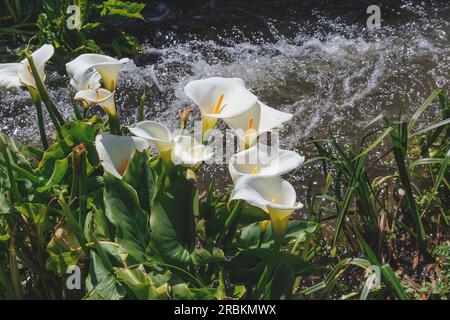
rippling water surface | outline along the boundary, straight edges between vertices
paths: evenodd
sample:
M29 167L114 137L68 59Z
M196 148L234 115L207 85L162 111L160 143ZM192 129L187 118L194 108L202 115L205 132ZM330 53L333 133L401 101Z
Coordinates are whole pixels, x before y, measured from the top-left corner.
M227 1L199 1L190 6L169 1L150 4L147 10L148 24L128 26L142 38L142 53L133 61L124 66L116 96L118 100L122 121L130 124L134 122L138 99L145 84L150 87L146 107L146 119L158 119L175 129L178 125L178 109L192 105L182 90L187 81L211 76L242 77L251 90L264 102L271 106L294 114L294 119L282 134L282 146L309 154L304 142L308 137L325 138L331 133L350 142L357 142L361 136L359 131L367 121L382 112L394 118L400 111L406 116L410 115L433 90L439 87L450 93L450 1L381 1L382 29L373 31L367 30L365 23L368 16L365 11L371 1L345 1L354 3L341 5L334 1L264 1L243 3ZM0 93L0 129L24 142L38 141L38 133L33 106L27 94L10 92ZM55 71L49 71L47 83L58 107L67 118L71 112L66 86L66 75ZM225 166L214 166L205 169L202 176L203 181L227 176ZM288 178L298 185L302 184L306 170L298 170ZM200 118L197 111L193 117Z

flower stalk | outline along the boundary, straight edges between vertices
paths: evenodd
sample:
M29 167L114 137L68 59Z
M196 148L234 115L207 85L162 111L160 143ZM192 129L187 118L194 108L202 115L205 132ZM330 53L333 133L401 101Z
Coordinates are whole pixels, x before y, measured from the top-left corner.
M35 105L37 114L39 132L42 145L44 150L47 150L49 146L45 131L45 128L43 119L42 102L38 92L33 88L29 86L27 88Z
M82 143L81 145L77 146L74 152L78 153L79 161L79 225L82 226L84 225L84 220L87 215L87 152L85 147Z
M119 119L117 113L115 114L108 114L108 121L110 128L111 133L120 136L121 134L121 128Z
M27 58L33 77L35 81L36 85L40 98L46 107L47 110L54 125L60 139L62 139L61 127L64 123L64 120L51 100L43 83L36 68L35 64L31 55L27 54Z
M241 210L244 201L242 200L238 200L237 202L230 213L230 214L225 222L224 227L219 236L216 242L216 247L220 246L224 238L227 231L228 231L235 221ZM232 239L232 235L229 235L229 237L227 237Z

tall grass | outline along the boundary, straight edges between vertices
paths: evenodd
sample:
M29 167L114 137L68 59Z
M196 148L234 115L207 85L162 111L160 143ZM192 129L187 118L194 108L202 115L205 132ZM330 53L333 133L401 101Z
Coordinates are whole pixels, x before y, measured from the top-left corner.
M398 298L404 299L408 297L390 266L395 266L405 269L416 269L432 260L431 252L437 243L444 243L449 236L448 204L449 200L448 166L450 159L449 154L450 111L448 97L440 90L435 90L408 121L397 120L393 121L381 114L367 125L361 133L361 141L357 147L342 147L333 139L308 141L317 149L317 157L309 161L322 163L321 173L327 177L321 190L314 190L310 187L307 195L310 213L318 222L335 221L331 253L331 257L339 256L349 249L354 256L365 255L371 264L380 267L383 277ZM420 129L416 129L416 123L424 112L435 105L438 102L439 108L438 115L433 123ZM316 285L316 289L323 288L329 294L335 283L331 281L340 270L350 262L341 261L323 283ZM378 165L393 172L383 176L374 176L373 167ZM369 158L376 151L381 151L382 156L373 159ZM322 216L324 212L336 212L326 217Z

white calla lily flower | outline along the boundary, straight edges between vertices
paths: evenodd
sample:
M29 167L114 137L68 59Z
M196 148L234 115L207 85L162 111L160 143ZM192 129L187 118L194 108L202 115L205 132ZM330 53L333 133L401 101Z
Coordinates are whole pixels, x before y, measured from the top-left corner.
M213 149L210 147L202 144L195 140L193 137L180 135L174 139L175 144L172 151L172 162L177 165L180 165L191 168L196 166L202 163L202 162L210 160L213 156Z
M133 126L128 128L130 132L136 136L147 140L153 142L156 146L162 158L166 161L170 161L172 149L175 144L174 139L170 130L165 125L155 121L140 121Z
M76 90L97 89L100 87L100 80L103 80L103 85L107 90L111 91L115 90L122 64L128 62L129 58L124 58L119 60L105 55L97 54L84 54L77 57L77 58L66 64L66 69L68 74L71 79L71 84Z
M111 92L108 90L99 88L101 89L89 89L78 91L75 96L75 100L83 100L91 104L93 103L98 105L110 116L116 117L117 113L114 97L115 92Z
M215 77L211 78L191 81L184 88L184 92L200 109L202 116L202 133L204 134L213 129L218 119L232 118L246 111L256 103L257 97L248 90L245 86L245 82L239 78L230 78Z
M97 152L101 163L105 171L121 180L135 151L142 152L150 147L148 143L145 139L142 139L137 137L123 136L119 136L105 133L97 135L95 143Z
M27 58L18 63L14 63L0 64L0 88L4 88L9 89L23 86L28 87L36 88L36 84L29 64ZM54 47L51 45L43 45L31 54L34 63L42 81L45 81L45 68L46 62L54 55Z
M252 205L260 208L264 211L269 214L273 232L276 242L280 243L284 237L288 227L289 220L294 211L303 207L301 203L296 201L296 193L294 187L288 182L278 177L266 176L256 176L248 175L240 178L235 185L231 195L231 200L236 200L240 199L245 201Z
M270 146L260 143L259 143L254 146L246 150L240 152L232 156L229 163L229 172L234 182L236 182L240 177L248 175L259 176L279 176L293 170L298 167L304 162L305 158L294 151L279 149L278 147Z
M18 71L21 65L20 63L8 63L4 64L0 64L0 88L9 89L10 89L16 88L22 86L22 84L18 75Z
M292 114L276 110L259 101L257 101L252 107L245 112L233 117L223 119L236 133L239 139L241 151L247 149L255 144L259 135L265 132L268 132L276 128L282 127L283 123L291 120L293 116Z

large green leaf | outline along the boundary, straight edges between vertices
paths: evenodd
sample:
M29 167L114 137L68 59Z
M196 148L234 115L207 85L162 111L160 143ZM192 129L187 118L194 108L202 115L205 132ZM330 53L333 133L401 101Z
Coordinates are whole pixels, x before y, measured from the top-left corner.
M297 255L284 252L274 252L273 250L264 248L260 248L256 249L251 249L244 251L240 252L231 262L235 265L244 264L248 264L252 260L254 265L255 262L262 261L266 263L266 264L274 260L277 264L286 264L291 267L295 274L310 274L321 270L321 267L305 260L301 257Z
M45 177L49 177L52 175L56 161L60 159L64 158L69 154L65 154L64 150L60 147L59 143L55 143L48 148L44 153L42 159L39 164L38 169L37 169L40 174Z
M200 266L207 265L213 263L217 263L222 262L225 260L224 253L221 249L217 248L214 248L211 252L203 248L198 248L200 249L195 249L191 256L192 260L193 261L195 265Z
M288 229L285 238L287 240L295 238L299 242L305 241L306 234L310 234L315 232L319 224L312 222L294 220L288 222ZM261 247L265 248L269 248L274 242L272 234L272 229L269 225L269 227L263 235L261 241Z
M294 273L291 266L284 264L280 264L276 269L274 273L273 277L271 281L267 286L269 293L270 299L277 300L284 300L292 298L292 293L295 280Z
M102 125L101 123L96 123L96 119L95 117L87 121L71 121L66 124L62 127L62 133L65 140L68 145L74 146L82 143L85 144L89 144L94 142L97 132Z
M260 223L258 222L243 228L242 229L238 243L239 247L245 249L251 248L255 248L259 245L262 231L261 230Z
M117 278L110 270L103 265L102 260L99 256L95 251L91 251L91 266L89 274L86 280L86 286L89 292L85 299L96 300L117 300L122 298L126 295L126 291Z
M270 224L266 231L262 232L260 226L259 222L250 225L242 229L239 241L238 243L239 247L245 249L261 247L264 248L269 248L274 242L272 235L272 230ZM317 228L318 224L311 222L307 222L295 220L288 222L288 229L284 239L288 240L294 238L300 242L305 240L306 234L315 232Z
M66 158L60 159L55 161L54 169L52 174L45 185L36 189L39 192L44 192L50 189L54 186L58 184L59 184L66 174L68 170L69 166L69 160L67 156Z
M117 277L121 280L137 299L142 300L155 300L160 298L157 289L154 285L149 275L143 272L142 268L129 269L131 268L126 268L121 270L117 273Z
M151 245L152 250L160 256L165 262L184 266L190 262L190 255L194 248L195 232L195 222L193 213L196 199L196 189L193 183L187 180L182 169L175 168L175 173L169 187L159 190L153 204L152 212L150 222L152 232Z
M139 261L144 261L146 249L149 242L149 231L148 214L140 206L137 192L127 183L105 172L104 179L104 200L107 217L116 228L116 238L118 243L132 256Z
M174 285L172 288L172 296L173 300L194 300L195 298L194 294L193 294L189 288L186 283L179 283L181 284Z
M143 209L149 211L151 207L152 202L156 194L156 185L154 176L151 168L148 163L148 157L145 152L135 152L132 157L129 163L126 171L124 175L123 180L126 182L136 190L138 194L140 204Z

